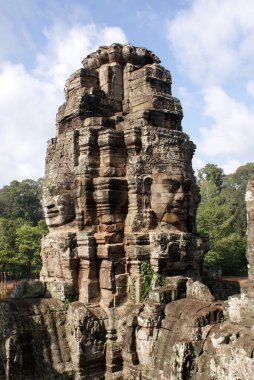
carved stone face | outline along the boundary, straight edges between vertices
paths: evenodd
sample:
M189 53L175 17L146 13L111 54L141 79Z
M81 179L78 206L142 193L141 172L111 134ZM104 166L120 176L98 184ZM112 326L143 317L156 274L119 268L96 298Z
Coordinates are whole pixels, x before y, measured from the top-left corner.
M186 178L181 175L172 175L164 173L159 173L155 178L151 188L151 207L156 213L158 221L160 225L169 229L173 227L184 232L187 232L187 221L191 200L191 179L186 176Z
M56 188L51 187L46 190L43 195L43 209L46 221L48 227L58 227L70 222L75 218L75 205L73 196L71 190L66 190L60 194L57 194Z

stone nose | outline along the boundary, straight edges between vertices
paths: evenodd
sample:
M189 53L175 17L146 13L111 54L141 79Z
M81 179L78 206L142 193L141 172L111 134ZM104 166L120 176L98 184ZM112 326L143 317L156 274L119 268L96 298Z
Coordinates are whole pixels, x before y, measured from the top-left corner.
M185 196L183 192L182 188L179 188L177 192L176 192L174 197L174 201L178 202L182 202L183 201Z
M55 203L53 199L51 198L46 198L45 200L44 198L43 205L43 206L47 208L48 209L50 209L54 207L55 205Z

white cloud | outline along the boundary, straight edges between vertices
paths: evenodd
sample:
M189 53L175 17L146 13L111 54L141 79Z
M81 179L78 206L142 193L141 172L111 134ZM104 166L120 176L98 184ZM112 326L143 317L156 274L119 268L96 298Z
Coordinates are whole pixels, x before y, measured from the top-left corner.
M167 27L168 39L175 55L182 68L186 73L190 77L196 82L201 84L205 81L207 83L221 83L225 80L232 78L233 75L249 75L254 70L254 62L252 58L254 53L254 0L193 0L190 7L178 13L174 19L168 22Z
M254 81L252 80L250 80L247 84L246 89L249 95L251 95L254 99Z
M192 106L193 100L193 96L189 89L183 86L179 86L177 90L179 98L180 99L184 110L188 109Z
M205 166L205 162L200 159L201 158L194 157L193 160L193 168L196 174L197 174L197 171Z
M63 101L63 92L64 82L72 72L81 66L81 60L90 52L102 44L106 45L116 41L125 43L126 39L123 31L118 27L99 26L95 24L82 25L78 24L67 29L63 24L56 25L46 32L48 43L44 51L38 54L36 67L30 72L21 64L14 64L10 62L3 62L0 66L0 86L2 90L0 94L0 133L1 149L0 153L1 169L0 186L9 183L12 179L37 178L43 175L44 160L47 140L55 134L54 122L57 109Z
M201 129L201 138L198 144L200 152L205 156L211 159L216 157L221 159L232 161L232 157L241 157L241 160L247 161L251 161L250 157L253 157L254 123L254 110L226 94L221 87L214 86L205 89L204 98L205 104L204 111L206 116L210 117L214 120L211 126ZM230 164L225 162L225 166Z
M121 28L117 27L97 26L96 24L92 23L85 25L78 24L73 26L70 29L68 26L61 23L56 23L52 29L43 31L48 41L48 44L45 52L37 55L37 66L35 72L36 75L52 80L57 86L62 88L64 82L71 73L81 66L81 62L84 57L93 51L100 45L108 45L114 42L118 42L123 43L127 41L126 37Z
M225 174L230 174L235 172L238 167L242 165L242 163L237 160L231 159L233 160L228 160L225 164L221 166L223 169Z
M200 131L200 136L197 140L198 152L198 161L218 163L227 172L234 170L238 165L253 161L254 121L254 108L244 103L245 99L240 99L244 89L254 98L254 81L252 80L254 68L254 62L252 58L254 54L254 0L194 0L189 2L189 6L177 13L175 18L167 22L167 36L171 48L182 71L199 89L193 96L199 96L198 102L204 106L204 126ZM229 93L232 87L236 93Z
M25 68L21 65L14 65L10 63L5 63L0 66L0 86L3 90L0 94L0 135L1 147L0 160L2 165L1 172L1 182L5 184L14 179L37 178L43 175L43 165L46 145L46 141L50 136L54 130L54 115L58 104L59 94L56 88L50 83L41 81L27 72Z

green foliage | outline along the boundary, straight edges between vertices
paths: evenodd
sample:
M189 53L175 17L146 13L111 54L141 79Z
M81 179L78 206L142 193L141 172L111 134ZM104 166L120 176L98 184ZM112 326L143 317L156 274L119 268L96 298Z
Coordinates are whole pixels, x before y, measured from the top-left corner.
M8 219L12 219L22 218L30 223L30 224L35 225L43 218L41 203L41 194L42 180L35 181L28 179L21 182L17 181L12 181L9 186L4 186L0 191L0 216Z
M5 218L0 218L0 271L6 271L11 272L16 274L17 270L17 265L16 254L17 250L16 245L16 229L20 227L25 221L21 218L13 220L9 220Z
M38 226L32 226L26 223L19 227L16 231L16 245L18 252L17 257L25 270L25 276L29 277L32 275L36 275L40 269L41 265L40 252L40 242L41 238L47 231L46 225L44 221L39 221Z
M68 298L65 298L64 301L63 300L65 310L67 310L69 308L70 304L70 302Z
M226 201L230 206L231 213L235 215L234 219L233 224L234 231L238 232L241 236L245 237L247 225L247 223L245 197L247 183L249 179L254 178L254 163L247 163L247 164L238 168L235 173L225 176L225 186L222 191L222 195Z
M199 231L203 233L209 233L210 239L210 249L205 258L206 265L219 265L222 269L224 274L243 274L247 270L245 254L246 246L246 216L245 195L247 182L250 177L254 175L254 164L248 164L238 168L234 174L228 175L224 175L223 171L215 165L209 164L199 172L199 182L201 194L201 202L197 214L197 226Z
M142 262L141 265L141 300L145 302L148 298L150 290L157 286L163 286L165 283L165 279L159 274L154 272L149 262Z
M146 301L148 298L149 292L152 288L153 280L154 273L150 263L146 262L142 262L141 265L141 299L142 301Z
M154 287L158 287L166 285L165 284L165 277L164 277L158 273L154 273L153 276L153 283L152 288Z
M221 266L221 264L223 260L223 258L220 252L211 250L209 250L205 257L205 264L209 267L214 267L218 265Z
M5 271L13 274L19 277L29 277L38 275L41 264L40 255L40 242L42 235L47 233L47 228L45 223L42 219L42 211L40 202L41 186L41 180L36 181L30 180L25 180L21 182L14 181L8 186L4 186L0 191L0 271Z
M246 238L241 236L236 232L234 232L224 237L218 242L217 247L218 251L221 252L222 260L221 265L222 271L224 275L240 274L244 274L247 270L246 266L247 264L245 255L246 251Z
M223 170L216 165L214 164L208 164L203 168L199 170L198 171L198 183L202 183L205 181L211 184L214 184L216 188L220 189L223 187L223 183L225 175L224 176Z

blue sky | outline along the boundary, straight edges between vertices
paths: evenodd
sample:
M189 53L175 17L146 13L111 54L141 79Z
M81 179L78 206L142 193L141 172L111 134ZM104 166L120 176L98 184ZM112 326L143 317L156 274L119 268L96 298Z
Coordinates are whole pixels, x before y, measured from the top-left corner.
M1 167L0 176L0 186L6 185L12 180L30 178L36 179L43 176L46 141L55 135L55 116L57 109L64 101L63 89L65 81L72 72L81 67L81 60L100 45L115 42L129 42L134 45L147 47L160 57L163 66L170 70L173 78L173 94L181 100L184 112L183 129L198 146L193 162L195 168L200 168L209 162L217 164L229 174L239 166L253 161L254 121L254 0L151 0L147 1L135 0L8 0L0 0L0 139L1 143L0 156Z

